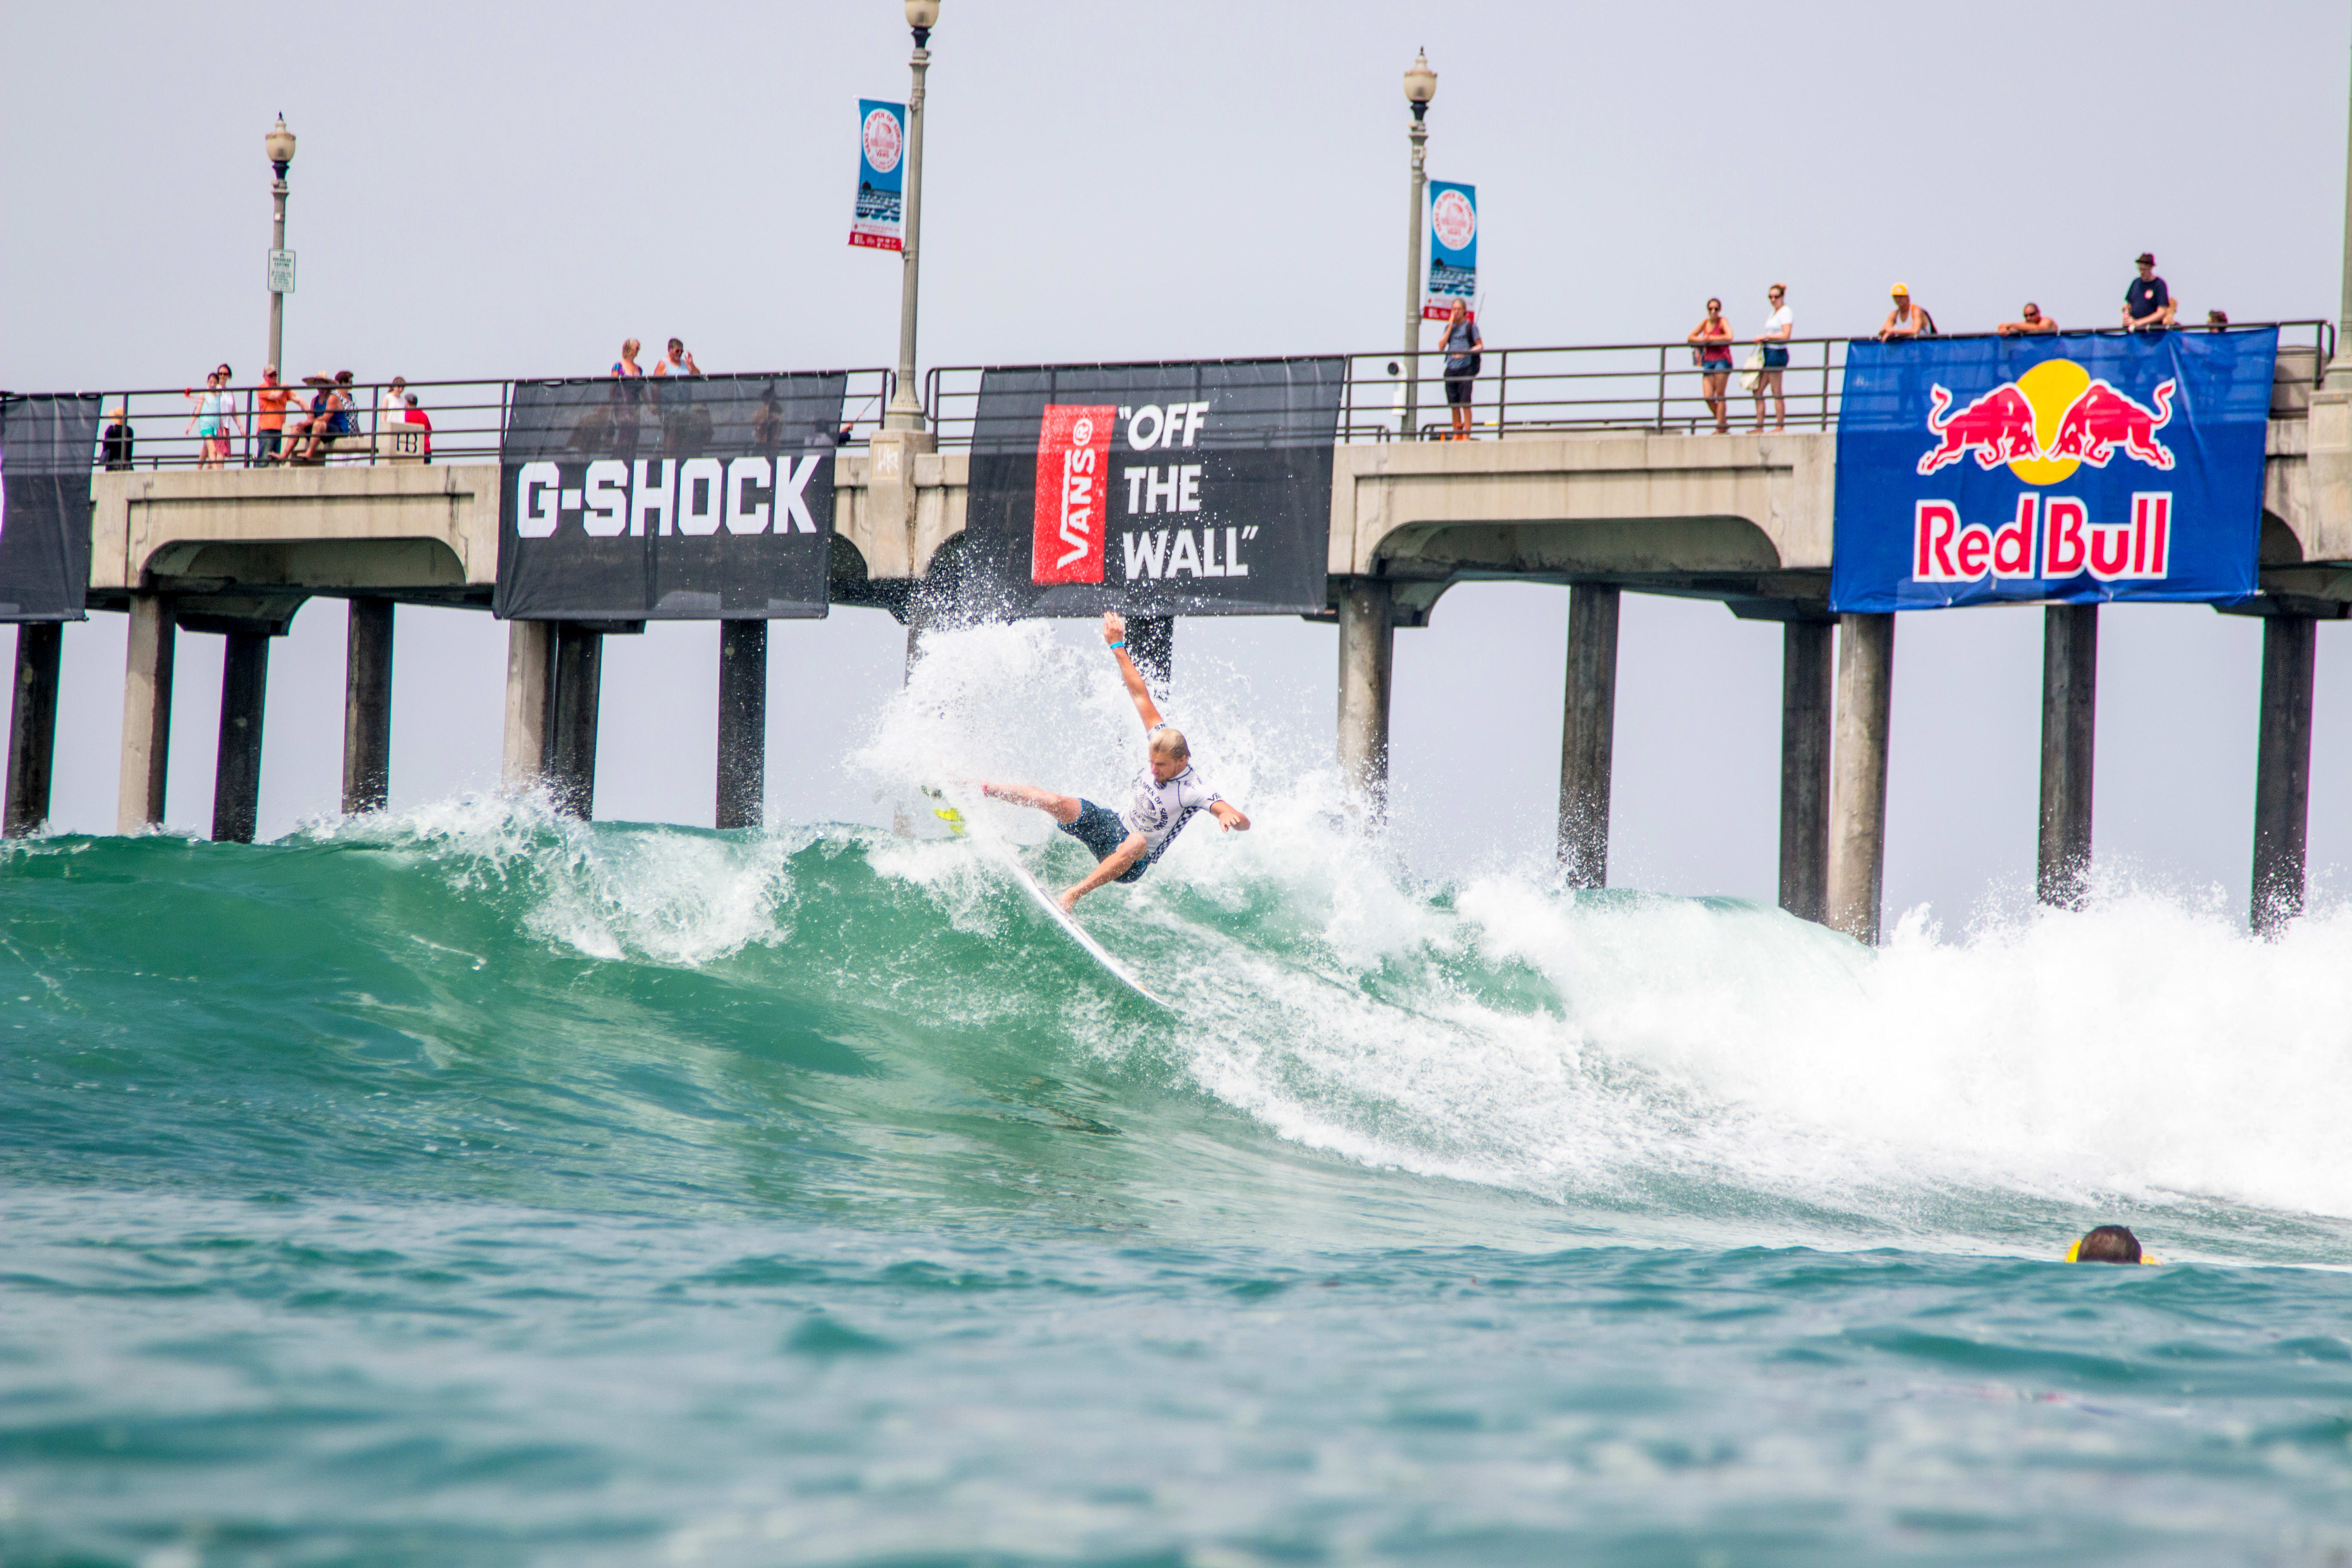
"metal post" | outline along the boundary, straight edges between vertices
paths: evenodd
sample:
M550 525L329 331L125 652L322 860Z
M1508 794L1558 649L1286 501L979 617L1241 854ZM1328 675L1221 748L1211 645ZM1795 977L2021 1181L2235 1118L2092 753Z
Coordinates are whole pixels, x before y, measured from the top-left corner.
M1839 616L1837 683L1826 922L1870 946L1878 942L1881 917L1895 616L1848 614Z
M0 818L0 831L9 837L25 837L37 829L49 815L63 625L56 622L20 623L17 631L14 687L6 765L5 816Z
M1570 887L1606 887L1613 747L1613 715L1621 589L1613 585L1580 583L1571 585L1556 851Z
M1393 600L1391 584L1377 577L1342 579L1339 586L1338 752L1343 782L1350 795L1350 809L1367 822L1377 824L1383 816L1389 770L1389 724L1393 640Z
M911 83L908 109L908 133L904 236L902 241L902 295L898 363L895 391L883 420L885 430L921 431L926 426L917 387L916 368L920 207L929 26L914 26L915 47L911 57Z
M128 837L163 820L164 813L176 630L172 605L156 594L131 595L127 645L123 727L119 777L117 832Z
M281 358L284 294L274 288L269 290L270 301L268 357L266 363L278 367L280 386L292 381ZM285 165L280 165L271 188L273 202L273 251L282 251L285 247L286 213L289 188L285 176Z
M1411 161L1408 262L1403 342L1405 382L1402 439L1412 440L1417 437L1417 400L1418 360L1422 321L1423 252L1422 213L1425 191L1426 102L1414 102L1412 106L1413 120L1409 131Z
M395 608L391 599L356 596L348 603L346 700L341 808L347 814L378 812L387 805L391 720L390 711Z
M2058 605L2046 608L2037 885L2039 901L2056 907L2080 910L2087 896L2092 842L2098 605Z
M1129 654L1159 703L1166 704L1172 679L1172 643L1175 616L1132 616L1125 618Z
M2250 924L2257 935L2275 938L2303 910L2305 890L2309 772L2316 621L2308 616L2282 615L2265 618L2258 747L2253 858Z
M226 633L223 675L213 824L213 839L222 842L251 843L256 833L269 640L266 632Z
M1779 906L1798 918L1818 921L1825 916L1833 717L1833 621L1789 621L1784 627L1779 890Z
M603 633L568 621L554 627L554 675L547 772L549 786L558 810L584 820L592 819L596 753Z
M724 620L719 623L719 663L717 789L715 826L721 830L758 827L762 825L767 705L768 623L764 620Z

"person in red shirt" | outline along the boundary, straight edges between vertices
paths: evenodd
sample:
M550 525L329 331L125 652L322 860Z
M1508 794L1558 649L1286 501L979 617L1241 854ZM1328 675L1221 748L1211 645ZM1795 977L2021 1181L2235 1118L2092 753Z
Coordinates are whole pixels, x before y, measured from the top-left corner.
M405 421L411 426L421 427L424 432L422 438L422 454L426 463L430 462L432 451L431 422L429 417L420 406L416 394L411 393L404 395Z
M253 461L257 466L277 460L281 451L286 412L292 397L292 389L279 385L278 366L267 364L262 373L262 384L255 394L256 416L254 426L257 440Z

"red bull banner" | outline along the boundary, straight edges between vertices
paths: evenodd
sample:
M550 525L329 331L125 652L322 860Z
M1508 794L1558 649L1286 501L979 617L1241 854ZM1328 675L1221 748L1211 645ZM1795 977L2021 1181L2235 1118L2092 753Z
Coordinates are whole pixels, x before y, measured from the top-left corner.
M1843 612L1878 613L1996 602L2238 601L2253 595L2276 329L1853 342L1848 353L1839 425L1831 608Z

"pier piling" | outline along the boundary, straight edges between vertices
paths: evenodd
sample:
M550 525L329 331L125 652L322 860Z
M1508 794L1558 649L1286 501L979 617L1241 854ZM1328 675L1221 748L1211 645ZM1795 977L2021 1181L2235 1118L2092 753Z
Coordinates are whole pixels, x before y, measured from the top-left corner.
M763 818L767 692L768 624L763 620L726 620L719 623L719 718L715 826L721 830L761 826Z
M548 741L552 708L554 624L520 619L509 622L502 753L502 788L509 794L525 793L545 782Z
M2281 615L2265 617L2258 744L2254 838L2250 921L2256 935L2277 937L2303 910L2305 892L2309 772L2316 621L2306 616Z
M239 630L226 633L212 837L218 842L251 843L257 826L269 638L266 632Z
M171 602L157 594L134 594L130 596L123 725L118 789L117 833L132 836L163 820L165 805L176 627Z
M547 780L558 809L586 821L593 814L604 632L579 623L562 622L555 624L553 689L546 757Z
M2098 605L2050 605L2045 611L2037 891L2039 901L2058 908L2081 909L2086 898L2092 849Z
M1570 886L1584 888L1606 887L1613 746L1613 718L1621 592L1615 585L1580 583L1571 584L1556 851Z
M9 736L4 816L0 816L0 831L9 837L26 837L37 830L48 816L55 742L57 707L61 665L62 624L55 622L32 622L18 626Z
M391 599L356 596L348 603L346 692L341 808L346 815L381 811L387 804L391 730L391 694L395 608Z
M1791 620L1784 624L1779 890L1780 907L1801 919L1821 921L1826 912L1832 755L1834 710L1833 621Z
M1839 616L1836 705L1828 868L1827 923L1869 945L1876 945L1880 933L1895 616L1890 614L1845 614Z
M1345 581L1339 593L1339 656L1338 700L1339 758L1344 782L1365 821L1377 824L1384 816L1389 759L1389 729L1393 644L1393 598L1391 585L1381 578L1356 577Z

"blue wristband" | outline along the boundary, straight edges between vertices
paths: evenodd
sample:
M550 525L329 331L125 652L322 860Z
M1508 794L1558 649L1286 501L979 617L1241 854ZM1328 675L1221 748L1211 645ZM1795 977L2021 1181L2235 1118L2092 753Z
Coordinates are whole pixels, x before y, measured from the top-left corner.
M1115 650L1125 648L1128 645L1123 639L1122 641L1114 642L1108 645L1110 649Z

